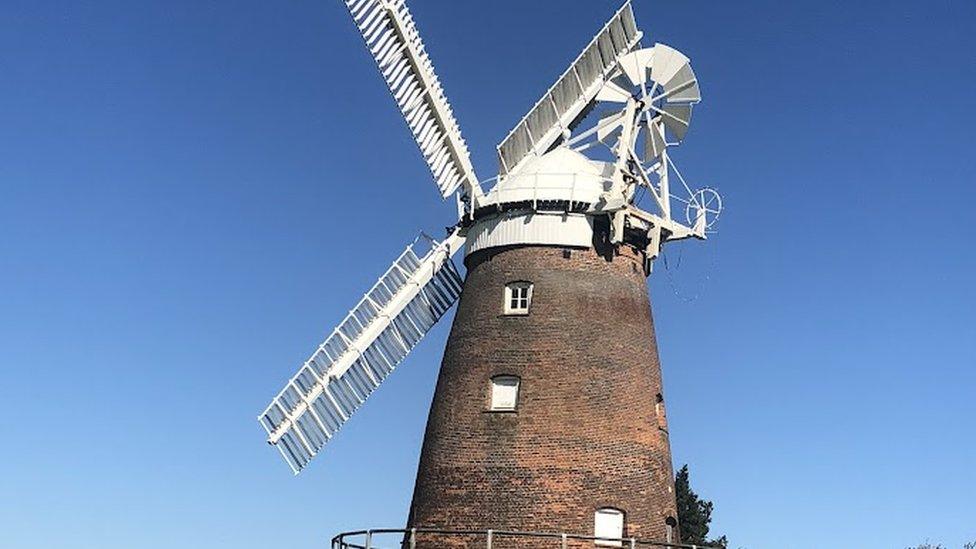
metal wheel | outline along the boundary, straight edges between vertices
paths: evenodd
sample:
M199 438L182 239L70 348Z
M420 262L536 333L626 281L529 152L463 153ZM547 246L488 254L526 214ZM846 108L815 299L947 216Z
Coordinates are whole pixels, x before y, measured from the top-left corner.
M686 206L685 212L687 224L692 227L696 226L700 217L704 217L704 230L710 230L719 218L723 208L721 195L714 189L706 187L695 191Z

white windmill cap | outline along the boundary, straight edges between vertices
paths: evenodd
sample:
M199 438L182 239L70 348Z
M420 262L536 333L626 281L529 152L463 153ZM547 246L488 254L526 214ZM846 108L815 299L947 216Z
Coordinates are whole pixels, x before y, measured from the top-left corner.
M519 245L548 245L578 247L589 247L593 237L592 219L583 213L581 206L597 203L611 182L605 174L605 163L590 160L582 154L564 147L559 147L544 155L527 161L516 172L503 177L478 206L508 205L496 214L478 219L469 230L467 240L467 254L491 247ZM560 203L560 207L550 211L540 207L540 203ZM525 203L534 203L529 208L520 207Z

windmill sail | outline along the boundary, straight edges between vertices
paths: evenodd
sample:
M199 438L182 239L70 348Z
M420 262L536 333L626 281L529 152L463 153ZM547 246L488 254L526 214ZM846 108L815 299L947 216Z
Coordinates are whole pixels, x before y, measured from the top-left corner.
M442 316L457 301L463 283L450 257L464 241L455 233L441 243L422 235L406 249L334 331L316 350L258 418L268 435L268 442L276 446L295 474L301 471Z
M462 185L476 197L482 194L470 160L469 152L447 99L404 0L345 0L346 5L362 35L406 121L431 171L439 191L446 199Z
M497 148L500 174L504 175L515 171L527 157L545 153L577 119L583 113L603 87L605 80L617 69L619 59L630 52L640 41L642 34L637 28L632 8L629 1L623 5L570 66L508 135Z

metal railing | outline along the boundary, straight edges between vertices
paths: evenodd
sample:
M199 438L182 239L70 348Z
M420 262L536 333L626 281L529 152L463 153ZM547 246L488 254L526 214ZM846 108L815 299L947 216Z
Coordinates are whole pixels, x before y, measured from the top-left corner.
M495 180L496 184L485 195L479 203L485 206L499 206L504 203L514 201L529 201L535 204L539 201L555 198L565 199L571 202L592 202L613 183L611 178L599 175L553 172L509 175L486 180L485 183ZM571 184L555 184L549 183L553 178L572 179ZM508 182L515 182L514 187Z
M636 548L697 549L714 549L708 546L645 540L634 538L611 538L561 533L503 530L459 530L420 528L410 529L375 529L346 532L336 535L331 541L331 549L416 549L419 539L426 547L432 542L440 540L445 542L469 540L469 547L481 547L492 549L494 544L504 538L525 541L533 539L552 541L536 546L542 549L568 549L570 541L580 542L592 542L596 545L607 547Z
M530 209L537 212L550 211L577 213L585 213L612 184L612 180L600 175L568 173L547 173L520 174L504 176L493 179L498 182L479 200L475 209L470 211L471 219L477 219L502 211ZM552 179L561 177L561 181Z

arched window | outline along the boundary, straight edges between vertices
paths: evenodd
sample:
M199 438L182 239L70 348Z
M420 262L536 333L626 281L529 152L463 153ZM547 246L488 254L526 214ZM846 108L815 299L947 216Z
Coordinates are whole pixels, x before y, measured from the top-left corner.
M676 537L675 532L677 525L677 520L672 516L668 516L665 521L667 529L666 540L669 543L677 541Z
M531 303L533 283L524 281L518 281L507 284L505 288L504 299L504 313L508 315L523 315L528 314Z
M666 431L668 430L668 426L664 401L663 397L661 393L657 393L655 400L655 411L659 429Z
M600 546L617 547L622 547L621 539L624 535L624 512L618 509L608 507L599 509L595 512L594 527L594 537L599 538L611 538L609 539L599 539L595 540L595 544Z
M518 399L520 380L517 376L507 375L500 375L491 378L490 410L495 411L512 411L516 410Z

